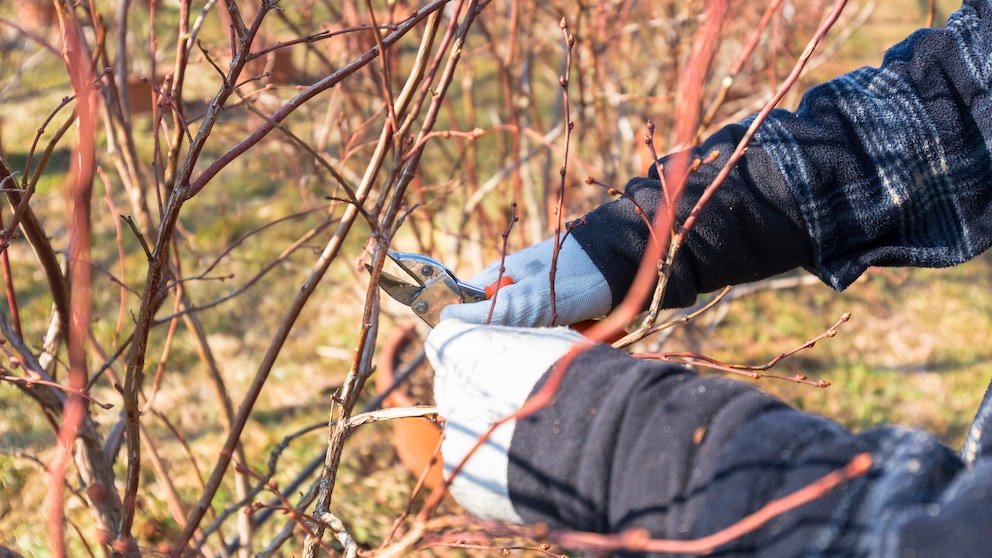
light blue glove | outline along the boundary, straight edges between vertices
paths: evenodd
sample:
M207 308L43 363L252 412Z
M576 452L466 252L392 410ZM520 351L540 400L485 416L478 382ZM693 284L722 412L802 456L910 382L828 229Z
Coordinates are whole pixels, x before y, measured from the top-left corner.
M559 252L555 280L556 323L552 325L550 280L549 275L553 254L555 237L505 257L505 274L515 282L500 289L497 296L491 322L493 324L527 327L547 327L553 325L568 325L603 316L612 309L612 293L606 280L578 242L569 235L565 237ZM441 313L441 319L456 319L470 323L485 324L493 301L476 303L448 305ZM495 262L467 282L480 287L492 285L499 276L499 262Z
M510 415L521 407L530 395L536 384L553 364L577 345L591 343L587 338L568 328L549 328L528 329L470 324L453 320L444 320L433 329L426 339L425 349L435 371L434 394L438 411L445 419L445 437L441 447L446 478L495 422ZM510 421L500 426L468 460L450 486L450 492L465 509L477 517L519 523L523 522L510 502L507 479L508 453L516 422Z

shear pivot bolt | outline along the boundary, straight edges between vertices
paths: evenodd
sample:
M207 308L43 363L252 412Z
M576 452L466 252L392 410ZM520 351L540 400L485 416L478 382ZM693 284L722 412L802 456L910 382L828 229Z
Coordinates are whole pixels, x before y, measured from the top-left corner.
M422 268L421 272L424 277L429 277L433 276L434 272L434 268L430 265L426 265Z
M430 308L429 304L423 301L420 301L415 303L412 307L413 311L418 314L425 314Z

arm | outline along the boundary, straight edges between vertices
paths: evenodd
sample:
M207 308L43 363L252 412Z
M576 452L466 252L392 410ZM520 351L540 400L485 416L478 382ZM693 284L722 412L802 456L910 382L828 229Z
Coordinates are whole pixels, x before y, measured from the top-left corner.
M992 188L987 187L992 171L992 7L987 0L971 0L950 18L947 29L922 29L888 51L880 68L863 68L807 91L797 111L774 110L755 136L745 156L704 211L678 257L664 305L670 307L690 305L699 294L725 286L765 278L795 267L807 267L835 289L846 288L871 265L945 267L966 261L992 246ZM646 246L647 230L631 201L621 199L593 210L573 232L579 246L564 257L581 263L586 285L600 280L609 286L609 300L614 307L626 294ZM676 212L681 223L742 135L749 121L723 128L693 151L702 160L717 149L721 159L691 175ZM653 171L647 177L631 180L625 190L652 219L660 200L660 183ZM529 306L548 303L546 263L540 285L531 289ZM450 316L480 323L484 312L454 307ZM538 325L515 319L515 311L505 311L499 324ZM527 271L509 261L508 272L527 278ZM559 274L561 290L568 290L568 273ZM498 312L517 295L507 290ZM592 310L579 308L580 319L596 317Z
M992 500L962 494L963 486L992 496L992 479L965 469L954 453L927 434L896 428L873 430L856 435L819 416L801 413L739 381L701 377L678 366L640 361L610 349L598 347L576 358L552 406L518 423L510 448L509 493L523 520L600 532L617 532L634 527L645 528L657 538L699 538L731 525L775 498L783 497L849 462L858 452L870 452L875 463L870 475L849 481L824 497L777 518L758 531L732 543L726 550L749 555L788 556L817 551L825 555L897 555L923 544L945 543L944 555L968 556L984 546L982 532L992 517ZM956 536L949 539L942 531L953 524Z
M822 417L797 411L741 381L701 377L680 366L636 359L604 346L587 346L571 363L551 405L509 425L489 449L502 448L504 455L497 465L490 455L472 459L455 487L475 486L476 492L452 491L462 504L479 516L493 516L490 510L512 508L513 514L498 514L499 518L564 528L606 533L641 527L657 538L690 539L709 535L736 522L773 499L782 497L845 465L859 452L870 452L874 463L869 474L846 482L823 497L773 519L770 523L720 549L734 556L898 556L915 549L918 555L978 556L987 548L983 533L992 520L992 464L984 453L969 466L928 434L897 428L874 429L856 435ZM428 353L443 384L470 383L472 392L458 391L457 403L439 393L438 406L447 419L446 432L479 436L494 418L480 409L496 408L488 398L507 389L517 390L516 402L537 390L548 377L546 369L527 366L526 352L560 355L585 341L562 330L481 327L450 321L441 323L428 338ZM489 487L498 486L505 508L493 508L493 500L477 497L489 489L476 483L486 477ZM465 451L444 442L446 463L459 461Z

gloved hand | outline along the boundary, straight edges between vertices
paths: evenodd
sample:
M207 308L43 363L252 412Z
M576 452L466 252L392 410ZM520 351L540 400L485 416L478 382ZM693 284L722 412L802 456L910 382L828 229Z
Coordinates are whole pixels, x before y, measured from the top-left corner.
M550 367L576 345L590 342L580 334L567 328L526 329L469 324L455 320L443 320L430 332L425 343L427 355L435 370L434 392L437 408L445 420L445 438L442 445L445 473L447 478L492 424L518 410L530 395L535 385ZM496 429L491 437L470 458L450 486L450 492L463 507L477 517L521 523L522 521L510 502L507 477L508 451L516 423L510 420Z
M515 282L498 290L491 320L492 324L526 327L547 327L553 325L568 325L603 316L612 309L612 293L606 280L578 242L568 234L562 244L558 257L555 283L556 323L552 324L550 284L549 277L555 241L554 237L505 257L505 274ZM486 301L477 303L448 305L441 313L442 320L453 319L485 325L493 301ZM493 284L499 276L498 260L467 282L482 287Z

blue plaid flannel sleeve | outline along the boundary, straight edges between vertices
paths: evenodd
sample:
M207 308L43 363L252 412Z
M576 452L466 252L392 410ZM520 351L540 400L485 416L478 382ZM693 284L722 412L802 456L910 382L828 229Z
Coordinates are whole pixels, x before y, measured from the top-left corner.
M992 4L987 0L969 1L949 18L947 28L920 30L888 51L880 68L862 68L809 90L795 113L776 109L755 136L781 172L796 198L813 243L814 272L837 290L845 288L870 266L909 266L944 267L961 263L985 251L992 243L992 35Z

